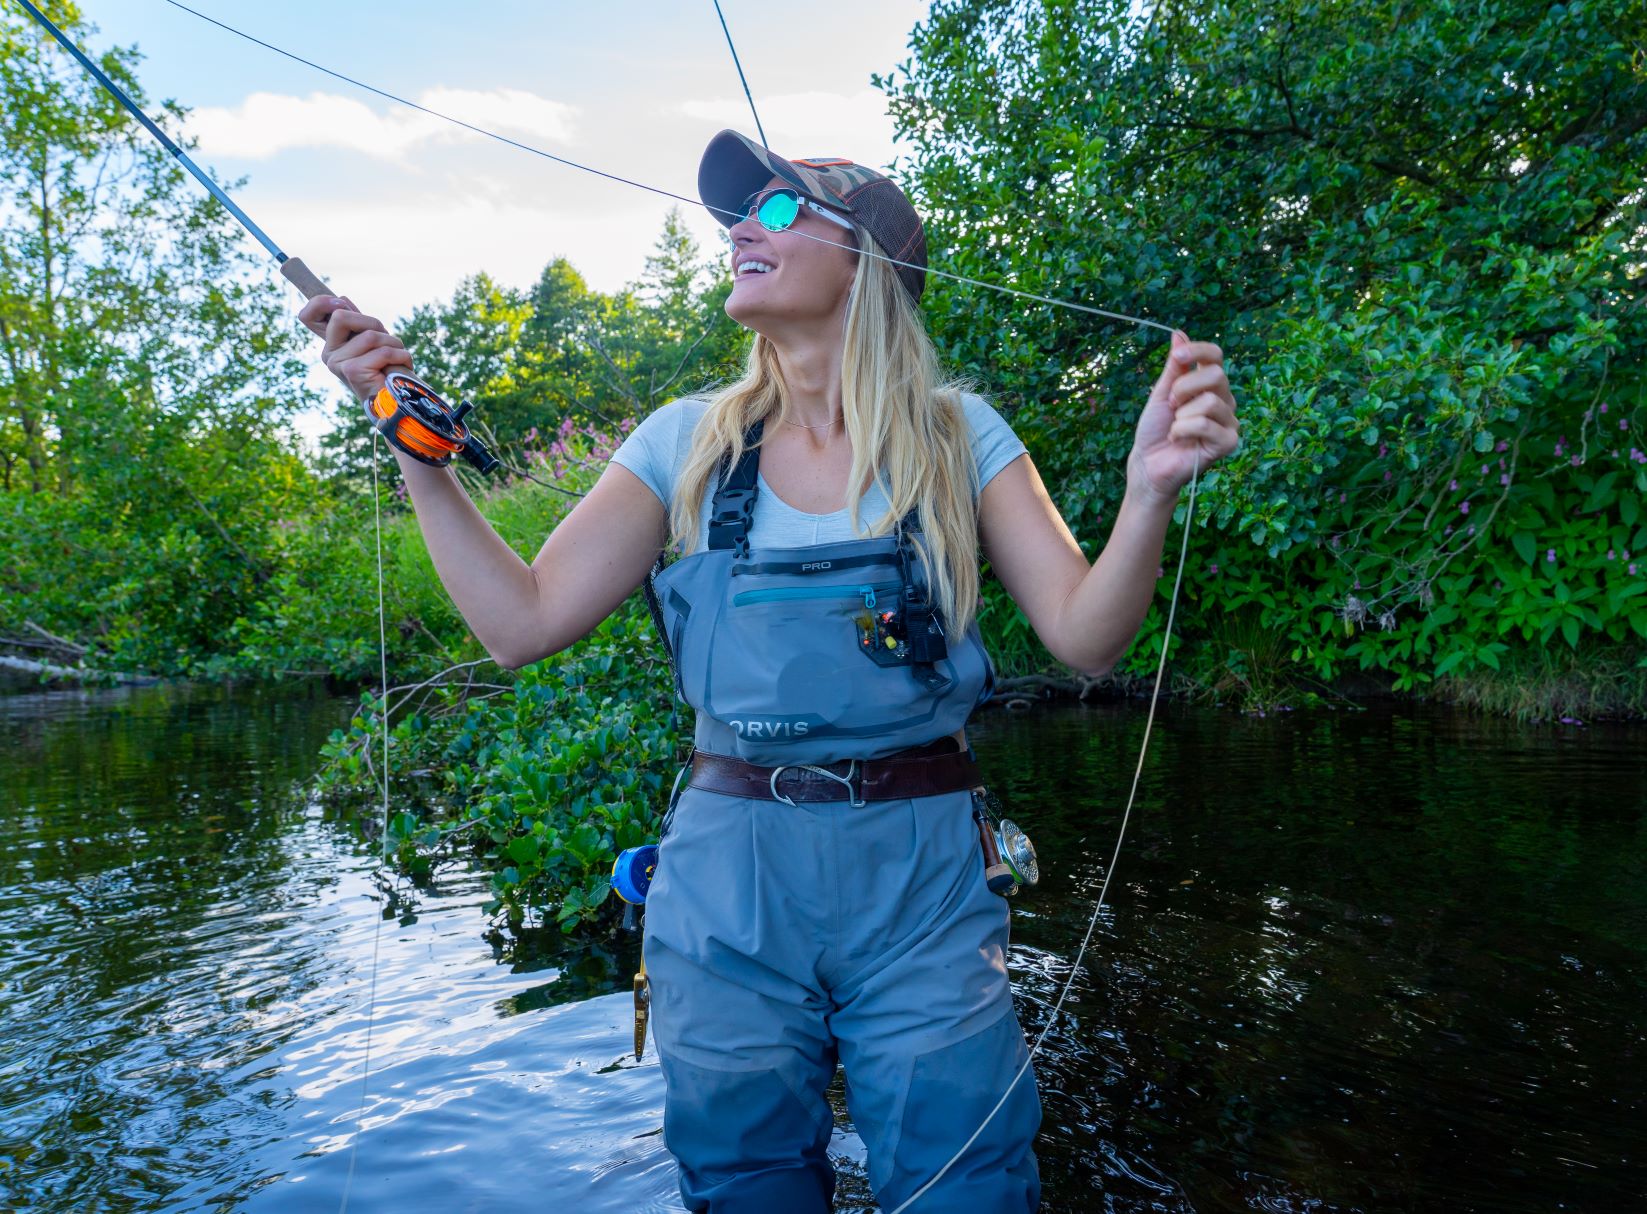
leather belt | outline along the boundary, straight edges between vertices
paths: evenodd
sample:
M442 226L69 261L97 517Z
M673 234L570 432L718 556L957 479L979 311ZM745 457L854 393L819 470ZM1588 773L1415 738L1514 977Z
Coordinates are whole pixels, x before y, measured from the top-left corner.
M978 766L964 751L867 760L844 760L829 764L794 764L771 767L748 763L732 757L698 751L693 754L689 786L740 797L775 800L786 803L844 801L858 807L872 801L899 800L972 789L983 784Z

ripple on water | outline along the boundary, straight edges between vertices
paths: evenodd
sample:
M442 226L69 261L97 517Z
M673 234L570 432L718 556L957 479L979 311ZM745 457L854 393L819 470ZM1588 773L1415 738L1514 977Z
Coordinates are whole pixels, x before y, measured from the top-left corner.
M1646 751L1637 732L1527 730L1430 711L1295 715L1261 722L1175 709L1160 720L1133 830L1083 966L1055 1023L1051 1015L1104 873L1142 719L1130 708L982 717L973 736L993 786L1042 849L1046 882L1017 904L1011 961L1021 1020L1031 1035L1051 1024L1036 1070L1046 1112L1039 1144L1047 1211L1514 1211L1630 1208L1645 1190L1640 1128L1647 1120L1647 977ZM661 1142L662 1082L654 1057L633 1063L625 968L597 951L508 966L481 940L481 880L453 872L383 914L382 892L353 833L291 790L352 704L174 692L0 701L0 779L7 790L0 859L0 1206L32 1211L335 1210L354 1159L351 1208L488 1211L677 1209L674 1166ZM870 1209L862 1152L836 1081L838 1210Z

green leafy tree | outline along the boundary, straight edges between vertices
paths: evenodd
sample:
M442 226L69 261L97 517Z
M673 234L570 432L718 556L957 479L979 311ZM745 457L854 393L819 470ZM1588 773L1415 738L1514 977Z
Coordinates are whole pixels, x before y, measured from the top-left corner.
M268 575L276 544L271 525L291 509L304 479L285 438L285 422L306 400L286 300L235 224L104 90L30 22L8 10L0 14L0 294L0 490L12 559L0 583L0 619L9 631L35 611L57 628L161 669L177 668L206 647ZM133 71L138 54L127 47L97 56L103 69L143 106ZM71 3L46 6L68 34L83 41L94 33ZM147 108L178 137L184 111L170 103Z
M1204 479L1186 630L1202 644L1188 655L1203 682L1255 688L1258 664L1317 680L1371 668L1410 688L1563 640L1576 654L1639 646L1647 631L1647 535L1639 503L1647 487L1647 262L1641 165L1647 162L1647 6L1640 0L1555 5L1509 0L1470 5L1341 0L1131 5L1124 0L940 0L911 37L911 60L880 82L914 151L909 172L930 224L935 264L953 272L1174 324L1224 347L1244 420L1243 451ZM1079 537L1095 543L1118 502L1133 422L1164 354L1163 338L1125 323L1032 304L940 279L929 284L928 309L944 354L991 385L1033 450ZM1146 661L1159 638L1149 633L1134 653Z

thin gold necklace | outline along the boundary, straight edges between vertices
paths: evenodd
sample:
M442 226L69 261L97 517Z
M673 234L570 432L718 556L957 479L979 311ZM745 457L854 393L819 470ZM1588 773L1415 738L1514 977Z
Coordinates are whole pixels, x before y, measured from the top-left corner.
M785 423L802 428L815 429L831 427L838 422L844 419L844 411L843 414L838 416L827 423L812 425L808 425L785 419Z

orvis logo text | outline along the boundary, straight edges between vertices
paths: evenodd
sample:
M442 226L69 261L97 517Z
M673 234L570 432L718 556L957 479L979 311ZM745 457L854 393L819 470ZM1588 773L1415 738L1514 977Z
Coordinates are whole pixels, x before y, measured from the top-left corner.
M811 722L806 721L743 719L734 718L727 722L741 737L774 739L803 737L808 734Z

